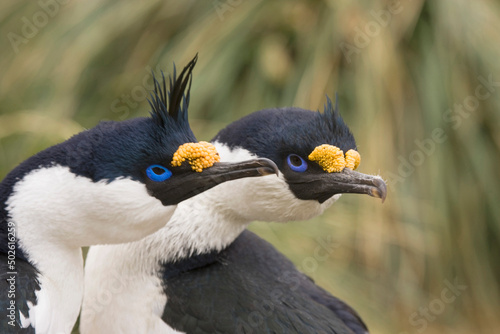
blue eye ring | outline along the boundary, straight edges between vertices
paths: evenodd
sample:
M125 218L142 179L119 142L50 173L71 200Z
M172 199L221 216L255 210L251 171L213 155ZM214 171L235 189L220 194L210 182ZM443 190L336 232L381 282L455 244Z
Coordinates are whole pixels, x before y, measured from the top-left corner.
M307 163L303 158L298 155L294 154L290 154L289 156L288 154L287 161L288 165L293 171L302 173L306 171L308 167Z
M172 172L168 169L160 165L151 165L146 169L146 173L149 179L156 182L162 182L168 179L172 176ZM159 174L158 172L160 171L154 169L158 169L161 170Z

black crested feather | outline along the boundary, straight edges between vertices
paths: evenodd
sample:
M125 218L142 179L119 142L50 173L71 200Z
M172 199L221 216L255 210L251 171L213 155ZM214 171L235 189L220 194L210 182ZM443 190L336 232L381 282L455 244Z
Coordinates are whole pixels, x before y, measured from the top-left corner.
M326 95L326 103L324 106L324 111L322 114L318 111L332 132L340 131L343 129L347 128L347 127L339 113L338 108L338 98L336 93L335 100L335 108L333 108L332 102L330 98Z
M187 111L189 103L192 78L192 72L199 56L197 54L181 72L178 77L174 63L174 70L173 77L169 75L169 89L167 90L165 77L162 71L162 84L158 81L153 72L154 91L148 101L152 109L151 114L152 118L161 126L164 127L169 123L169 119L182 123L187 123Z

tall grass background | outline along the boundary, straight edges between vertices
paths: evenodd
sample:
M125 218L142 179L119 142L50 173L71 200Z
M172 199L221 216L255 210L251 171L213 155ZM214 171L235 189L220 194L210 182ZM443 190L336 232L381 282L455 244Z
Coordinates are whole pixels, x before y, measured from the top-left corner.
M322 286L357 309L373 333L500 333L500 204L500 86L490 86L491 92L478 87L486 80L500 82L500 10L498 2L485 0L328 1L324 0L266 1L229 0L225 1L67 1L56 6L53 0L0 2L0 179L25 158L105 119L118 120L147 115L149 109L143 93L149 84L151 70L171 72L174 60L179 68L199 52L199 61L194 73L190 114L191 125L199 140L208 140L228 123L262 108L293 106L316 110L337 93L340 111L355 135L362 158L360 172L381 174L390 184L386 203L365 196L345 195L323 215L309 221L284 224L255 222L250 228L275 245ZM323 239L336 245L327 260L315 256ZM449 283L465 286L452 302L442 301ZM485 99L472 99L478 90ZM383 9L392 15L379 16ZM455 106L466 103L462 112ZM439 132L439 141L431 139Z

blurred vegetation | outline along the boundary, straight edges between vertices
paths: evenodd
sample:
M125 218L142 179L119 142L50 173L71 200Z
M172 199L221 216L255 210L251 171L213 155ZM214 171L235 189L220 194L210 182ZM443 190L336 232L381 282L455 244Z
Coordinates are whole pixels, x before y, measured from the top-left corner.
M1 53L0 63L0 179L25 158L105 119L119 120L148 114L145 92L150 88L150 70L171 72L173 60L181 67L199 51L199 61L194 74L190 119L197 138L207 140L227 124L258 109L291 105L314 110L322 107L327 93L331 98L338 92L340 110L356 137L363 160L359 171L380 174L389 181L390 192L385 204L366 196L345 196L322 216L310 221L285 224L254 223L251 228L278 247L319 283L357 309L373 333L500 333L499 299L500 258L500 112L500 73L500 10L498 2L485 0L400 1L324 0L236 1L71 1L57 6L55 1L44 0L40 2L4 1L0 4ZM329 239L337 245L327 261L314 258L318 238ZM445 289L456 280L467 287L451 302Z

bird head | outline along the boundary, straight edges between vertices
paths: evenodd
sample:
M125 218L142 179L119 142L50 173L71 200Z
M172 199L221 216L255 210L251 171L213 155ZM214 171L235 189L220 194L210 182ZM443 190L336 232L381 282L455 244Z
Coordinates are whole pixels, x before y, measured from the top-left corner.
M333 108L331 101L328 98L323 113L296 108L266 109L251 114L231 124L217 134L213 141L219 152L223 161L237 161L244 159L261 157L271 159L280 169L280 176L268 176L258 180L239 180L242 200L245 204L237 209L246 219L272 221L305 220L320 214L344 193L366 194L384 200L386 196L386 185L380 177L356 172L360 158L353 135L339 114L337 107ZM229 189L234 183L232 182L223 187Z

